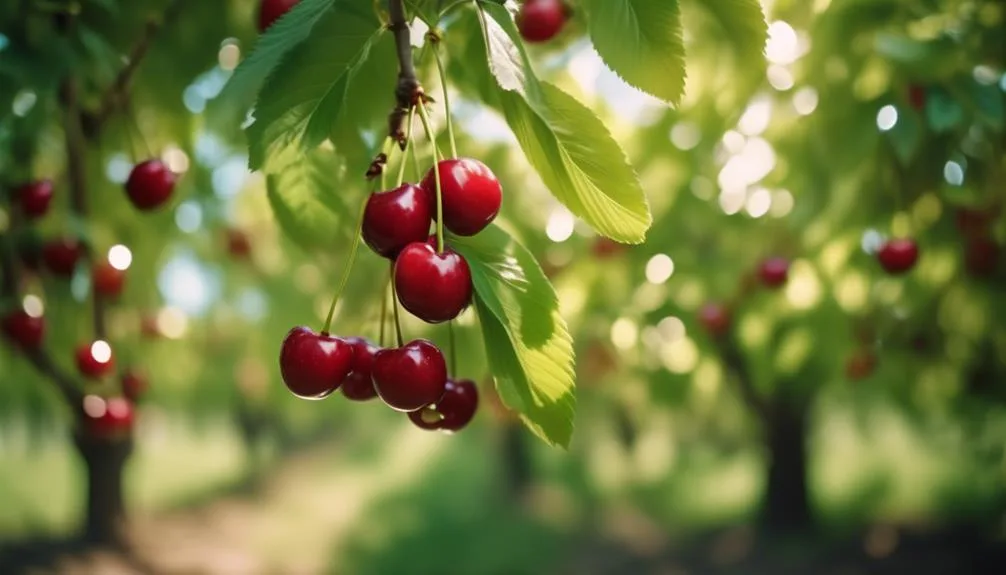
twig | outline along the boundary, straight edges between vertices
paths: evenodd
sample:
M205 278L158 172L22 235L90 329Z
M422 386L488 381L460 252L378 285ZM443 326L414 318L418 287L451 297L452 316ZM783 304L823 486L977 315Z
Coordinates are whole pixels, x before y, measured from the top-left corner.
M395 92L395 107L389 115L389 136L399 144L400 149L405 150L405 131L402 126L410 110L416 105L426 101L422 87L417 78L412 56L411 33L406 18L402 0L388 0L389 14L389 23L388 28L393 32L399 66L399 72Z

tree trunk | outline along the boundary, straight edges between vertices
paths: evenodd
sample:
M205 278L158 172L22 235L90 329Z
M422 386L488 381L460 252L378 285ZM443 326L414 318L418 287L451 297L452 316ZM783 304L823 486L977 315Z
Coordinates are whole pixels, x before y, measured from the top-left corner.
M791 406L777 404L764 423L764 435L768 467L762 514L762 525L769 530L779 532L794 532L813 530L814 520L811 508L808 483L807 420L805 410Z
M118 546L123 543L123 526L125 519L125 510L123 484L124 467L132 451L133 445L131 438L100 439L87 437L78 437L75 442L85 464L87 485L84 529L83 536L86 542L97 545Z

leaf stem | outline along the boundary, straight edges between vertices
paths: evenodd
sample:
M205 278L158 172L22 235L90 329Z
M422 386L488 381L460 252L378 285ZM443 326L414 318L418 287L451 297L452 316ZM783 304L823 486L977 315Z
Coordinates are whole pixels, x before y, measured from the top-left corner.
M411 106L408 116L408 122L406 136L406 148L403 152L396 185L396 189L401 186L404 180L405 171L408 158L408 151L411 146L412 148L412 137L415 109L416 111L416 106Z
M434 134L430 125L429 119L424 107L421 103L419 106L419 115L424 127L424 129L433 146L434 166L433 172L434 174L436 194L437 222L437 253L443 253L444 247L443 220L443 209L441 180L439 170L439 153Z
M438 19L442 19L443 17L447 15L455 9L463 5L473 3L473 0L457 0L439 11L439 15Z
M397 346L401 348L404 344L404 340L402 334L399 312L399 305L393 277L394 273L394 263L392 263L390 269L390 281L392 296L392 302L393 316L396 336Z
M438 46L440 39L432 30L430 35L436 39L432 49L438 70L442 88L446 118L446 126L448 133L452 158L458 158L458 153L454 131L447 82L447 77L444 65L437 46Z
M331 302L325 322L321 333L325 335L329 334L335 311L338 302L347 284L355 261L359 246L365 210L367 204L366 199L361 205L355 229L349 258L344 268L343 274L338 288Z

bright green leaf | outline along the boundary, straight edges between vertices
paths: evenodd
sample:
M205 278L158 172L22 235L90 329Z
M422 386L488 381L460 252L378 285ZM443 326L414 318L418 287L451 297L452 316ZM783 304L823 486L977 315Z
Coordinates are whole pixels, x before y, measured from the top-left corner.
M371 48L384 32L372 14L359 15L343 9L340 1L316 26L310 37L288 55L274 71L260 93L255 112L255 121L247 130L250 145L249 164L252 169L260 169L268 173L278 172L297 160L300 154L317 146L327 137L336 121L346 97L347 88L368 57Z
M347 193L355 191L342 178L342 166L337 156L331 150L317 149L278 174L267 176L267 196L278 224L288 236L305 249L313 249L332 246L341 238L352 220L351 210L347 207L353 198L345 197Z
M724 30L738 57L738 68L756 75L760 78L765 66L764 52L767 38L767 25L759 0L717 0L696 2L712 15Z
M476 305L491 369L503 402L518 411L529 429L549 444L568 447L574 426L575 406L574 358L572 340L562 317L555 292L531 253L494 224L473 238L452 238L452 246L464 255L471 268L476 295Z
M581 5L586 9L589 34L596 50L604 62L629 84L660 99L673 103L679 102L684 90L685 78L684 48L678 0L584 0Z

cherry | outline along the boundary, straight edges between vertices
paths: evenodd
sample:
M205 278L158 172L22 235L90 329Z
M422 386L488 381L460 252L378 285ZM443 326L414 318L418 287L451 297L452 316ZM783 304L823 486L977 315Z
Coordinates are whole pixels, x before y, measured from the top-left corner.
M354 348L348 341L323 333L317 333L308 327L298 326L290 330L282 344L280 356L280 364L282 379L290 391L295 395L304 399L321 399L327 397L340 386L352 368L354 356Z
M362 231L363 239L371 249L380 255L393 260L405 246L413 242L420 242L427 238L431 220L430 207L425 193L419 186L407 183L395 189L372 194L368 199L365 209Z
M845 371L846 376L849 380L858 381L867 378L875 371L877 364L877 356L871 351L862 349L855 352L846 362Z
M104 399L94 395L90 395L84 398L84 428L87 434L94 437L107 439L127 435L131 432L135 417L133 405L128 399L121 397L116 397Z
M599 259L604 259L615 256L627 249L627 246L605 237L599 235L591 246L591 251L594 256Z
M277 20L293 8L300 0L263 0L260 7L258 22L258 28L260 32L264 32Z
M68 277L73 275L78 261L83 254L83 246L77 239L69 237L62 237L45 243L42 247L42 261L52 274L62 277Z
M345 340L352 345L354 352L354 358L351 372L345 378L341 387L342 394L348 399L355 401L367 401L378 396L372 380L372 369L375 355L382 349L364 338L356 337L350 337Z
M92 281L95 292L105 297L112 298L118 297L122 292L125 281L125 272L114 267L108 261L103 261L95 264L92 269Z
M145 211L152 210L162 205L169 199L173 192L177 177L160 159L150 159L138 164L132 169L125 186L127 194L130 200L137 209Z
M979 277L986 277L991 275L995 272L998 265L1000 254L1000 248L996 242L989 238L985 237L973 237L967 241L965 249L965 266L967 270L971 275Z
M560 32L568 17L566 8L562 0L526 0L516 18L516 24L521 35L525 41L535 43L545 42L553 38Z
M908 99L912 108L919 111L923 110L926 104L927 98L926 88L919 84L912 83L908 87Z
M148 383L146 378L143 374L131 369L123 373L121 377L121 385L123 396L134 402L138 401L146 392L148 387Z
M396 410L406 412L416 411L439 401L444 394L447 378L446 364L440 349L427 340L419 339L411 342L399 348L390 348L379 351L375 356L372 369L373 382L379 396L390 407Z
M238 259L244 259L250 256L251 252L251 243L247 234L239 229L230 228L226 232L228 254Z
M22 212L30 219L35 219L45 215L48 211L53 195L53 183L49 180L40 180L20 186L17 191L17 197L20 203Z
M699 320L703 326L712 336L717 337L723 336L729 331L731 320L729 310L724 306L718 303L711 302L704 305L699 312Z
M441 429L443 418L441 414L434 408L428 406L416 411L408 412L407 415L411 422L417 427L424 430L436 430Z
M969 235L983 235L987 233L994 219L998 210L991 209L971 208L959 208L955 214L955 224L958 230L964 234Z
M94 379L102 378L113 370L115 363L114 356L110 347L106 342L100 340L90 343L81 344L76 348L75 357L77 369L84 377Z
M41 347L45 332L45 321L43 316L35 317L30 315L22 309L17 309L9 312L0 319L0 328L5 336L15 344L23 349L32 350Z
M896 238L888 241L882 245L877 253L877 257L881 265L889 274L894 275L902 274L912 269L915 265L917 261L919 253L918 246L914 240L905 238Z
M474 382L470 380L458 380L448 379L443 397L436 405L436 409L443 418L438 428L450 432L461 431L474 417L478 404L478 391Z
M768 287L775 288L782 286L786 283L788 276L789 262L787 259L779 257L772 257L763 261L759 268L759 276L763 284Z
M478 233L494 220L500 210L502 199L502 190L499 181L489 168L480 161L469 158L441 160L437 165L440 179L443 208L444 225L453 233L462 236L471 236ZM430 199L430 214L436 219L436 177L431 167L421 184Z
M427 242L415 242L405 247L396 259L394 267L394 281L398 299L404 308L417 317L429 323L438 323L454 319L470 303L472 292L472 282L470 268L462 256L448 247L440 254Z

